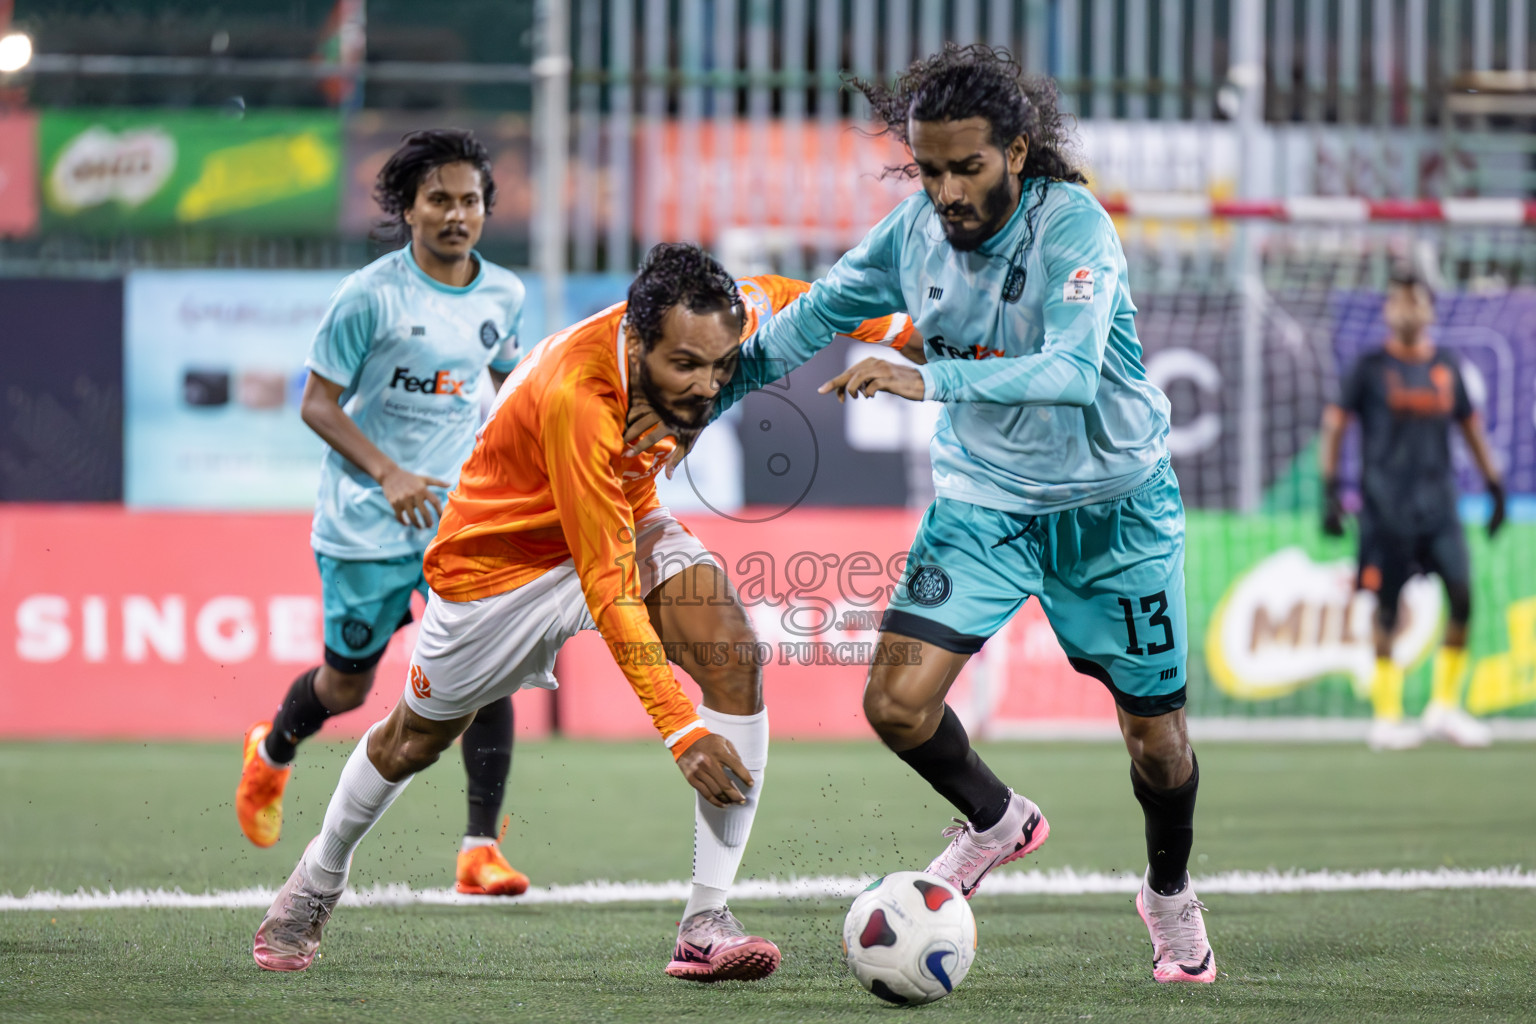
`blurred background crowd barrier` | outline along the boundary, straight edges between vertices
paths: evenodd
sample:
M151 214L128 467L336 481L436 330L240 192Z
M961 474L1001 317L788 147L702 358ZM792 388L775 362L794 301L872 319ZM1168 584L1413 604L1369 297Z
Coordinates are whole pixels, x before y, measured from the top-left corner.
M480 0L414 5L395 0L230 0L221 4L0 0L0 501L0 735L233 735L264 707L275 683L318 657L318 595L305 537L322 444L297 418L306 346L337 282L374 257L372 177L406 130L437 126L471 127L492 150L500 196L480 251L526 276L530 341L621 299L639 255L660 239L701 240L738 275L770 271L815 278L915 185L886 171L906 156L875 133L843 74L888 78L946 41L1007 46L1029 70L1057 78L1096 194L1114 215L1126 248L1148 371L1174 404L1173 458L1189 513L1190 709L1207 730L1313 736L1358 735L1368 712L1370 596L1353 592L1352 548L1318 532L1317 424L1342 369L1380 338L1380 294L1393 261L1412 260L1439 291L1440 343L1459 355L1514 498L1512 523L1491 546L1475 526L1485 508L1471 460L1459 453L1476 584L1469 707L1516 733L1536 726L1536 82L1528 64L1534 3L1521 0ZM888 397L838 406L813 389L867 350L845 341L729 414L663 494L742 577L764 553L783 577L751 610L774 659L775 722L792 735L860 735L858 643L873 640L882 602L849 565L899 556L931 491L926 450L936 409ZM957 705L992 735L1112 731L1114 709L1096 684L1073 676L1042 617L1027 611L968 670ZM567 687L522 726L579 735L645 735L648 725L599 646L578 641L561 661ZM1411 587L1397 650L1422 692L1444 607L1437 585ZM206 697L180 717L162 712L189 691ZM397 636L388 663L403 664L410 632Z

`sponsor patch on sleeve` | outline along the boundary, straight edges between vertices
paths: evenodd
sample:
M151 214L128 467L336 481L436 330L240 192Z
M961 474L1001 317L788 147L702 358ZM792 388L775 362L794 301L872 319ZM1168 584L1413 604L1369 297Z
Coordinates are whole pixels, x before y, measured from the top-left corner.
M1085 266L1074 269L1063 286L1063 301L1069 303L1092 303L1094 293L1093 274L1091 268Z

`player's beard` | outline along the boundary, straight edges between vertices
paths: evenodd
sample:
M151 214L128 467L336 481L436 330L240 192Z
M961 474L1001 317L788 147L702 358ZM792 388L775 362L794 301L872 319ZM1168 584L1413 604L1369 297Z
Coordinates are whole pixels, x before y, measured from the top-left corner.
M982 207L977 218L981 223L975 229L965 229L944 218L947 213L969 213L972 209L969 204L952 204L942 207L935 204L935 210L939 213L947 241L955 250L964 252L973 251L992 237L1003 227L1011 213L1010 207L1013 201L1010 182L1010 174L1005 171L1000 177L996 185L983 196Z
M641 358L638 362L638 379L642 396L666 426L675 430L696 431L707 425L714 400L707 398L691 399L679 402L669 402L652 378L645 360Z

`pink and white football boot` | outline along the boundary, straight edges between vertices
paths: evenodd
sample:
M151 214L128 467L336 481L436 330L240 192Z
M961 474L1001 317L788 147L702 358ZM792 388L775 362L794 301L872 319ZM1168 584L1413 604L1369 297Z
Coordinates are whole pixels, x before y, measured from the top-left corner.
M711 982L727 980L756 981L771 975L780 964L781 954L775 944L758 936L747 935L742 925L726 907L698 912L681 922L673 958L665 970L669 976L700 982Z
M1206 934L1202 912L1207 908L1198 900L1189 881L1180 893L1165 897L1152 890L1145 877L1136 899L1137 910L1149 930L1154 949L1153 968L1154 980L1160 983L1210 983L1216 979L1214 955Z
M330 891L321 890L311 882L305 870L305 859L302 855L299 862L269 908L254 936L253 955L256 963L264 969L276 971L301 971L311 965L317 953L322 931L346 887Z
M995 868L1021 858L1039 849L1049 836L1049 824L1036 804L1010 790L1009 804L1001 820L989 830L978 831L967 821L958 818L941 833L952 842L925 870L950 882L969 901L985 876Z

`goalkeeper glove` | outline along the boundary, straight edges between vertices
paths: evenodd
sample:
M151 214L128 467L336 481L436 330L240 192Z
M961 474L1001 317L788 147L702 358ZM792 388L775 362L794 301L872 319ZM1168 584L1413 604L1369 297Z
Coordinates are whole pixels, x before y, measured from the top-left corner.
M1325 535L1333 537L1344 537L1344 510L1340 495L1340 481L1335 477L1331 477L1324 481L1324 512L1322 529Z
M1505 521L1506 511L1506 499L1504 487L1501 482L1496 480L1488 482L1488 490L1492 503L1492 508L1487 525L1487 532L1490 539L1495 536Z

